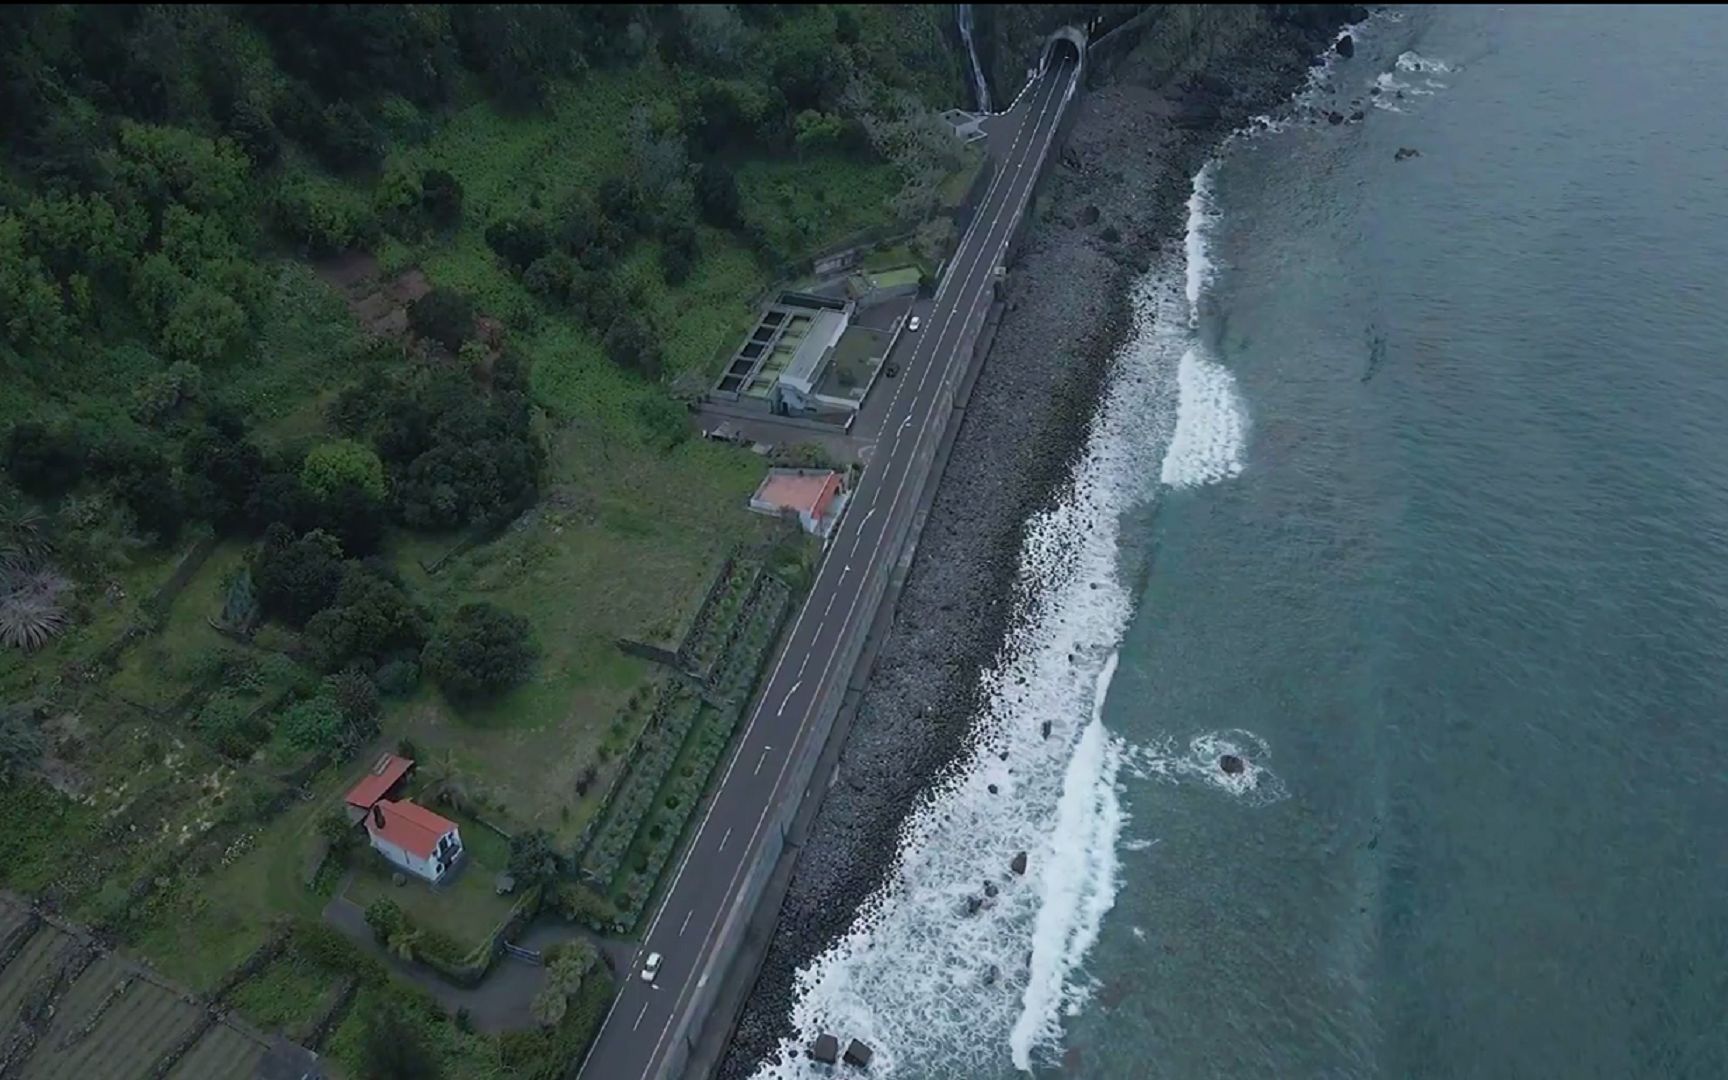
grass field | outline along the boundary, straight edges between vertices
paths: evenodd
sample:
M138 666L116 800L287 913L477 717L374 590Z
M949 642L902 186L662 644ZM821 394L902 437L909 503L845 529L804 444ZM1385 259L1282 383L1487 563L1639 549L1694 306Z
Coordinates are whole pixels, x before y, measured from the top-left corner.
M519 611L533 623L544 654L531 681L489 704L455 708L429 689L397 707L385 726L410 738L425 756L448 752L469 789L507 809L510 820L572 839L593 812L600 783L586 800L575 797L576 780L590 762L603 769L615 763L597 760L597 750L631 694L649 675L648 665L617 650L617 638L670 642L680 639L726 551L771 535L773 523L744 509L762 471L760 459L745 451L699 440L686 442L666 455L648 455L578 427L564 432L554 456L555 482L530 522L494 543L454 559L435 576L426 575L413 557L401 560L416 591L440 601L475 595Z

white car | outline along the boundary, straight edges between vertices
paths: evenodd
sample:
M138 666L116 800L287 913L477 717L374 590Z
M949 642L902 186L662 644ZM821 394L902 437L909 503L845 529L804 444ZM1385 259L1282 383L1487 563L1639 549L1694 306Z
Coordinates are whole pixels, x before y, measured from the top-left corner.
M920 317L916 316L912 316L907 326L908 332L916 332L920 329L921 323Z
M656 952L652 952L647 957L642 967L640 975L642 981L652 983L656 977L662 962L662 955Z

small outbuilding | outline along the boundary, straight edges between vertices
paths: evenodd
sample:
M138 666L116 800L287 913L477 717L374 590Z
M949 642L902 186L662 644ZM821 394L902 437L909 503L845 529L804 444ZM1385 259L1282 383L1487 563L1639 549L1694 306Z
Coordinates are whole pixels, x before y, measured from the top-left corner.
M832 470L795 468L775 468L770 470L750 500L749 507L754 511L772 516L796 517L805 531L824 538L828 535L843 508L847 494L842 475Z

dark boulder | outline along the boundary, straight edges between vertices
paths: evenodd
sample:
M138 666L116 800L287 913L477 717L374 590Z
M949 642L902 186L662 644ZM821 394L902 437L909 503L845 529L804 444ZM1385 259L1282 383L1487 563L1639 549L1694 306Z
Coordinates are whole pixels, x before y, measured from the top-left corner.
M1028 863L1028 857L1027 852L1022 851L1016 854L1010 864L1010 869L1017 875L1023 875L1026 871Z
M873 1057L873 1052L870 1047L857 1039L852 1039L849 1044L844 1055L844 1059L847 1064L861 1068L867 1068Z
M1354 43L1352 35L1348 34L1344 34L1337 41L1334 46L1335 51L1342 57L1349 58L1353 56L1354 52Z
M968 916L975 914L979 911L983 904L982 898L974 895L969 895L966 899L964 907L964 913Z
M994 897L998 895L998 886L993 882L986 882L983 887L987 897Z
M1048 720L1042 722L1041 727L1041 737L1048 740L1052 727L1052 722Z
M996 965L990 965L983 976L983 983L987 986L994 985L999 977L999 970Z
M1413 148L1401 147L1395 152L1394 161L1402 161L1421 156L1420 151Z
M1343 114L1335 110L1327 113L1327 119L1330 124L1335 125L1342 124L1345 118Z
M813 1040L808 1049L808 1053L811 1058L819 1062L831 1065L836 1063L839 1057L839 1045L837 1037L831 1034L823 1033Z
M1227 774L1235 775L1245 771L1245 762L1240 756L1233 754L1223 754L1219 760L1220 769Z
M1362 122L1365 118L1365 111L1358 109L1351 113L1348 119L1352 122Z
M993 795L998 793L998 785L994 783L987 785L988 792Z

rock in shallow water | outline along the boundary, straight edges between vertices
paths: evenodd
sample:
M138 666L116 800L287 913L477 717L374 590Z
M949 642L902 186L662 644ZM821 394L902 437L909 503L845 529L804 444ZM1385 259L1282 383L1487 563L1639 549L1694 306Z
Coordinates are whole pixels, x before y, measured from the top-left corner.
M1021 851L1011 860L1010 868L1015 875L1023 875L1027 869L1028 861L1028 856L1025 851Z
M1345 58L1349 58L1353 56L1354 52L1354 43L1352 35L1348 34L1344 34L1337 41L1334 47L1339 56Z
M1225 773L1233 775L1239 774L1245 771L1245 762L1240 756L1233 754L1225 754L1220 757L1219 762L1220 767Z

